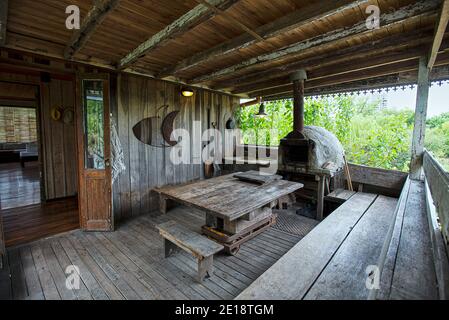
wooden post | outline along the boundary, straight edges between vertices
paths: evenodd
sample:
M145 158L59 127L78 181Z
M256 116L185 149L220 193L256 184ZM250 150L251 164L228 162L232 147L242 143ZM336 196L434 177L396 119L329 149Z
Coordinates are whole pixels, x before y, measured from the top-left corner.
M6 43L6 31L7 27L8 9L8 0L3 0L1 1L0 2L0 46L4 46Z
M410 178L416 180L422 180L422 167L423 161L424 143L426 123L429 91L429 77L430 71L427 67L428 61L427 57L424 56L420 58L419 63L418 84L416 105L415 114L415 120L412 141L412 154L410 166Z
M316 219L321 222L324 218L324 200L325 186L325 182L326 178L320 174L318 182L317 199L317 214Z
M304 128L304 80L294 80L293 83L294 108L294 130L298 130L298 131L302 132Z

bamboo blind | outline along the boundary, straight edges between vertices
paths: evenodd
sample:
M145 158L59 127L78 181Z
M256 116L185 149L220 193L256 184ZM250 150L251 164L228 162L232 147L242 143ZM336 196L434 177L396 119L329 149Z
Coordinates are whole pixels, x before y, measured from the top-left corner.
M0 143L27 143L37 141L36 113L36 109L30 108L4 107L0 106Z

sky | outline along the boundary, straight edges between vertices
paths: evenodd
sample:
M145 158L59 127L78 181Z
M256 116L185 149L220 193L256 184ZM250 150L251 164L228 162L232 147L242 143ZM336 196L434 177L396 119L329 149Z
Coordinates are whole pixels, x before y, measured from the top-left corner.
M394 109L402 109L406 108L414 110L416 102L416 86L413 90L408 87L404 91L400 89L395 92L391 90L389 93L373 94L365 95L373 99L381 97L385 97L386 101L386 107ZM435 84L430 88L428 110L428 118L438 115L445 112L449 112L449 84L445 83L441 87Z

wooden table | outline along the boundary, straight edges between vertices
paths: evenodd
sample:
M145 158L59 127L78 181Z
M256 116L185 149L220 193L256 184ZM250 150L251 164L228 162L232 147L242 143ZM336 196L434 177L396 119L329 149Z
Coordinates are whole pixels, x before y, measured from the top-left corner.
M206 212L206 223L202 229L205 234L215 239L224 245L227 252L232 253L239 248L240 244L248 240L264 230L276 221L271 209L277 204L277 200L303 187L303 184L282 180L275 180L260 184L239 180L233 174L222 176L178 186L168 186L154 190L160 194L160 212L166 213L169 200Z

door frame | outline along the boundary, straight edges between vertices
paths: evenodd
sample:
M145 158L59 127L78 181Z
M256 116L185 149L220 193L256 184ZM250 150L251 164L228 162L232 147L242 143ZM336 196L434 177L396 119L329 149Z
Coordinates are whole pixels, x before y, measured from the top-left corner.
M109 220L109 228L91 229L87 227L88 218L86 215L87 211L86 204L86 187L85 182L86 178L85 173L89 171L94 174L99 169L85 169L85 153L84 100L84 92L82 86L82 80L103 80L103 95L104 103L107 107L104 109L103 114L104 127L110 128L110 118L111 99L110 95L111 89L110 75L107 73L77 73L75 84L76 88L75 92L76 106L76 125L78 177L78 205L80 228L85 231L113 231L115 227L112 203L112 173L111 175L112 166L105 165L105 173L108 180L109 194L108 201L110 219ZM105 134L104 138L105 142L104 146L105 160L110 162L111 156L111 146L109 128Z

